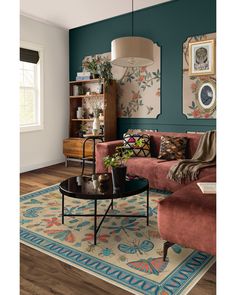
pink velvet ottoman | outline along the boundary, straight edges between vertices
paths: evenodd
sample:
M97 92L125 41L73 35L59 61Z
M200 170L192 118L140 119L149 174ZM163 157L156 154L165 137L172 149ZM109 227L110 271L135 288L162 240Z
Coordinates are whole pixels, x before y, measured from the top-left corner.
M168 248L174 244L179 244L185 247L191 248L214 255L216 254L216 194L202 194L196 182L215 182L217 177L213 174L200 179L175 192L169 197L159 202L158 211L158 224L161 237L167 241L164 245L164 261L166 257Z

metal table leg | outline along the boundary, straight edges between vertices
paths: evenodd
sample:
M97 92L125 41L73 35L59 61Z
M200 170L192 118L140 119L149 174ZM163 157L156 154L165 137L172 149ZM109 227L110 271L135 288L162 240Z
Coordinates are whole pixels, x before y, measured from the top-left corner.
M94 245L96 245L97 230L97 201L95 198L94 203Z
M147 190L147 227L149 224L149 187Z
M62 224L64 224L64 194L62 194Z

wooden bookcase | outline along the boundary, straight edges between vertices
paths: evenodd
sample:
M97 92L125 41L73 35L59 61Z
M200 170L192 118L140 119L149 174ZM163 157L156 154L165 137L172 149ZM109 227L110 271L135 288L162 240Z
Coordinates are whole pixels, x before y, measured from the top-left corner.
M117 130L117 113L116 90L116 83L113 79L107 88L105 85L103 79L90 79L92 80L76 81L71 81L69 84L69 137L63 141L63 152L66 158L66 166L67 164L67 160L79 160L82 156L82 151L83 143L86 137L82 137L79 133L82 125L86 125L88 130L84 136L92 134L91 128L93 120L89 115L92 116L92 105L96 100L101 106L103 115L99 123L103 126L104 141L116 140ZM92 154L92 144L86 142L86 158ZM78 119L76 114L78 107L82 107L85 112L82 118ZM74 85L78 86L82 90L82 94L74 93ZM98 93L97 89L100 83L103 89L102 93Z

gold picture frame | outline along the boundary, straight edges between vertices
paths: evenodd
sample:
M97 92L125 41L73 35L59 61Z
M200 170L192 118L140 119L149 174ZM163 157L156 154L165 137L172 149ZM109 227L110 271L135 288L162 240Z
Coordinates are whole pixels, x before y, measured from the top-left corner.
M210 75L214 75L215 73L215 39L208 39L208 40L192 42L189 43L189 75L191 76Z

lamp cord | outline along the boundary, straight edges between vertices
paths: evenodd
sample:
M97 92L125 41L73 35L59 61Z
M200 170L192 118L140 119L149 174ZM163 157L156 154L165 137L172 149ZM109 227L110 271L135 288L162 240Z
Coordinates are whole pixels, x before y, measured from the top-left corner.
M132 1L132 37L134 34L134 19L133 6L133 0Z

